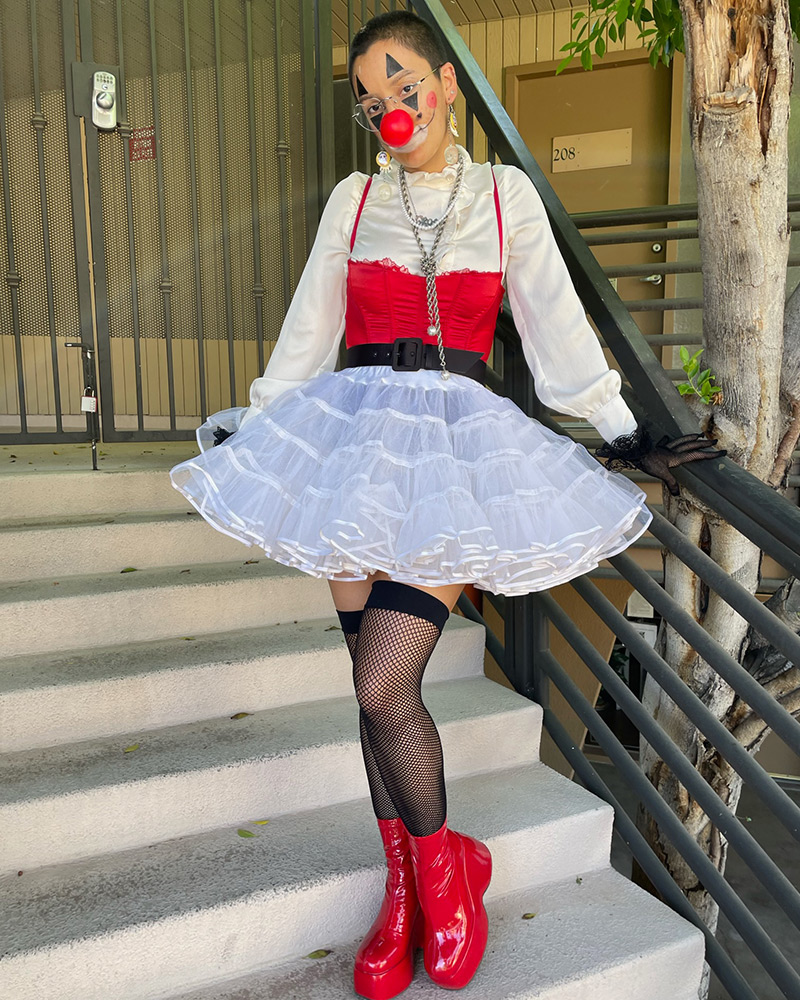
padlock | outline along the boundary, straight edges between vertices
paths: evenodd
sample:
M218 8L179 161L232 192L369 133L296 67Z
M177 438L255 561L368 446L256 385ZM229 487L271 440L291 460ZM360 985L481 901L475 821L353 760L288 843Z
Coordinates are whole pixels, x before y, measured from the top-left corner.
M97 412L98 408L98 401L94 389L88 386L84 390L81 400L81 411L92 413Z

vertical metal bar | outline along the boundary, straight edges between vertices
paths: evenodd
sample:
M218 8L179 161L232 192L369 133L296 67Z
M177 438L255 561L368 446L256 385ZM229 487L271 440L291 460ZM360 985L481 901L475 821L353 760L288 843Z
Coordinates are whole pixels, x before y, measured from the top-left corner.
M496 161L495 153L490 139L487 136L487 160L490 164L494 164Z
M153 106L153 115L157 188L157 198L161 267L161 277L159 288L162 297L167 369L170 429L175 431L176 423L174 368L172 341L172 305L171 301L172 285L169 273L169 259L167 243L162 140L160 120L160 107L155 16L155 0L148 0L148 5Z
M248 140L250 159L251 208L252 216L254 284L253 289L255 309L258 372L264 371L263 287L262 270L260 213L257 166L253 44L252 27L252 0L245 0L246 63L247 85ZM280 48L278 39L279 3L275 4L275 50L276 78L280 81ZM284 274L284 293L285 307L288 307L286 283L289 264L288 253L281 254ZM285 175L280 180L280 200L284 211L288 211L288 195L285 189ZM278 118L279 148L282 128L282 100L278 99ZM282 247L288 248L287 236L282 231ZM285 161L278 161L282 163L285 172Z
M370 165L371 155L370 157L371 147L371 133L366 130L361 130L363 133L363 140L364 172L371 173ZM366 0L362 0L361 7L361 27L368 21L368 14Z
M525 666L525 684L533 699L544 709L550 708L550 679L546 672L540 668L541 654L550 651L549 620L534 594L527 594L522 599L524 616L530 630L530 644L529 651L530 657Z
M474 144L474 114L467 106L466 113L465 147L471 158L473 156Z
M32 122L36 135L37 160L42 226L48 324L48 334L50 338L56 429L59 434L63 431L58 353L57 347L53 281L52 256L50 242L48 202L44 157L44 132L47 122L42 110L38 58L37 0L31 0L30 6L31 20L31 37L34 113Z
M80 305L81 343L93 353L97 337L97 367L100 391L104 440L112 440L114 435L114 394L110 345L107 275L103 226L102 191L99 164L98 130L90 123L86 125L67 113L72 194L73 226L76 243L76 270ZM78 24L81 59L85 62L93 62L92 13L90 0L78 0ZM65 39L65 53L72 51L72 59L77 58L76 45L74 0L62 0L62 29ZM71 73L65 73L67 108L73 108L72 80ZM87 414L87 431L92 434L91 414ZM89 231L85 229L87 191ZM92 306L92 285L94 289L94 310Z
M333 98L332 31L332 10L330 2L315 0L317 15L317 54L318 87L320 170L320 192L323 205L335 185L334 105Z
M227 202L227 179L224 122L224 88L222 75L219 12L218 0L214 0L213 8L215 66L215 79L219 162L223 251L225 309L228 346L231 406L236 405L236 390L233 315L231 277L230 238Z
M517 645L517 598L507 597L504 602L504 645L505 673L516 689L520 690L517 681L517 668L519 660Z
M277 130L277 152L279 175L279 202L281 247L288 248L289 243L289 224L288 162L289 150L286 128L286 95L283 83L281 31L282 14L281 7L281 0L273 0L275 21L274 40L275 44L274 51ZM288 309L292 294L289 253L285 252L281 254L282 268L284 311Z
M205 422L208 406L205 367L204 322L202 296L202 283L201 250L199 224L199 209L196 150L194 127L194 100L190 45L190 34L188 0L183 0L184 49L185 63L185 79L187 99L187 142L189 157L192 242L197 328L198 371L201 421ZM257 298L257 310L261 301Z
M126 86L124 41L123 34L122 0L116 0L117 50L117 58L120 66L119 93L119 106L121 110L122 118L118 123L118 129L123 138L123 161L126 207L126 218L128 245L129 277L131 289L131 317L133 337L137 423L138 430L144 431L144 416L141 355L141 320L139 308L139 290L134 221L134 215L130 158L125 145L132 132L128 111Z
M353 171L358 170L358 133L360 130L355 121L351 121L351 162ZM348 55L354 33L353 30L353 19L354 15L353 0L347 0L347 18L348 40Z
M316 234L319 218L321 213L318 157L319 153L317 130L317 122L319 107L317 98L315 48L317 35L316 22L316 5L303 2L300 6L301 26L301 65L303 104L304 191L305 199L306 241L306 256L310 251Z
M21 332L21 321L19 303L20 276L16 270L10 187L8 143L5 119L4 74L2 41L3 37L0 32L0 169L2 175L3 198L8 262L8 272L5 277L9 290L11 302L12 322L15 350L15 359L17 371L17 386L21 433L28 433Z

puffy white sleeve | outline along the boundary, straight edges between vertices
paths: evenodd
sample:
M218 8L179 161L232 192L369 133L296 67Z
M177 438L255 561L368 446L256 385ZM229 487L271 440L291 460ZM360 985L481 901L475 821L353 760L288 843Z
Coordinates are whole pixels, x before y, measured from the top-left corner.
M588 321L556 242L540 196L526 174L514 166L498 166L496 170L504 226L508 234L509 249L506 272L506 286L526 361L533 375L538 398L547 406L561 413L587 419L607 442L636 429L636 420L620 394L621 378L618 372L609 369L597 336Z
M314 375L334 370L339 346L345 327L346 278L350 236L358 207L367 179L366 175L353 173L334 188L324 209L313 246L287 312L275 347L269 359L264 374L253 381L250 388L250 407L243 415L240 427L284 392L297 387Z

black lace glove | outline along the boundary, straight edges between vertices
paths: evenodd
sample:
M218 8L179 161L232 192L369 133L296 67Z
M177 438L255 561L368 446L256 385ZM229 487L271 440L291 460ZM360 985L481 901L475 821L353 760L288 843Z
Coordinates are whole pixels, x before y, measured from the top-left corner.
M228 430L218 425L213 431L214 443L214 447L222 444L226 440L233 435L234 432Z
M728 453L724 450L713 449L718 439L710 440L701 434L689 434L670 441L666 435L654 445L645 427L639 426L633 433L617 437L610 443L605 443L596 451L596 457L606 459L606 466L609 470L617 472L627 468L636 468L664 481L672 495L680 496L680 488L670 469L692 461L719 458Z

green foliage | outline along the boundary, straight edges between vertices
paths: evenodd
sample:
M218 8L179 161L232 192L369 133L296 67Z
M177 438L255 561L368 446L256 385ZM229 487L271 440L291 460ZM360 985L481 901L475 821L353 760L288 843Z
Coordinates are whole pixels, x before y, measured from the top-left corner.
M703 352L702 348L690 356L688 350L685 346L681 346L680 355L682 366L688 377L688 382L678 383L677 388L682 396L695 394L699 396L705 404L709 405L718 401L715 397L722 392L722 388L715 384L715 378L711 373L711 368L700 371L699 357Z
M624 39L627 25L632 23L638 32L637 38L649 52L650 63L654 67L660 62L668 66L676 52L684 52L683 24L678 0L590 0L589 12L577 10L572 21L573 39L560 48L568 53L556 70L557 74L563 71L577 55L584 70L592 70L594 56L602 59L610 41L615 43ZM797 38L800 27L800 0L789 0L790 17L793 35Z

